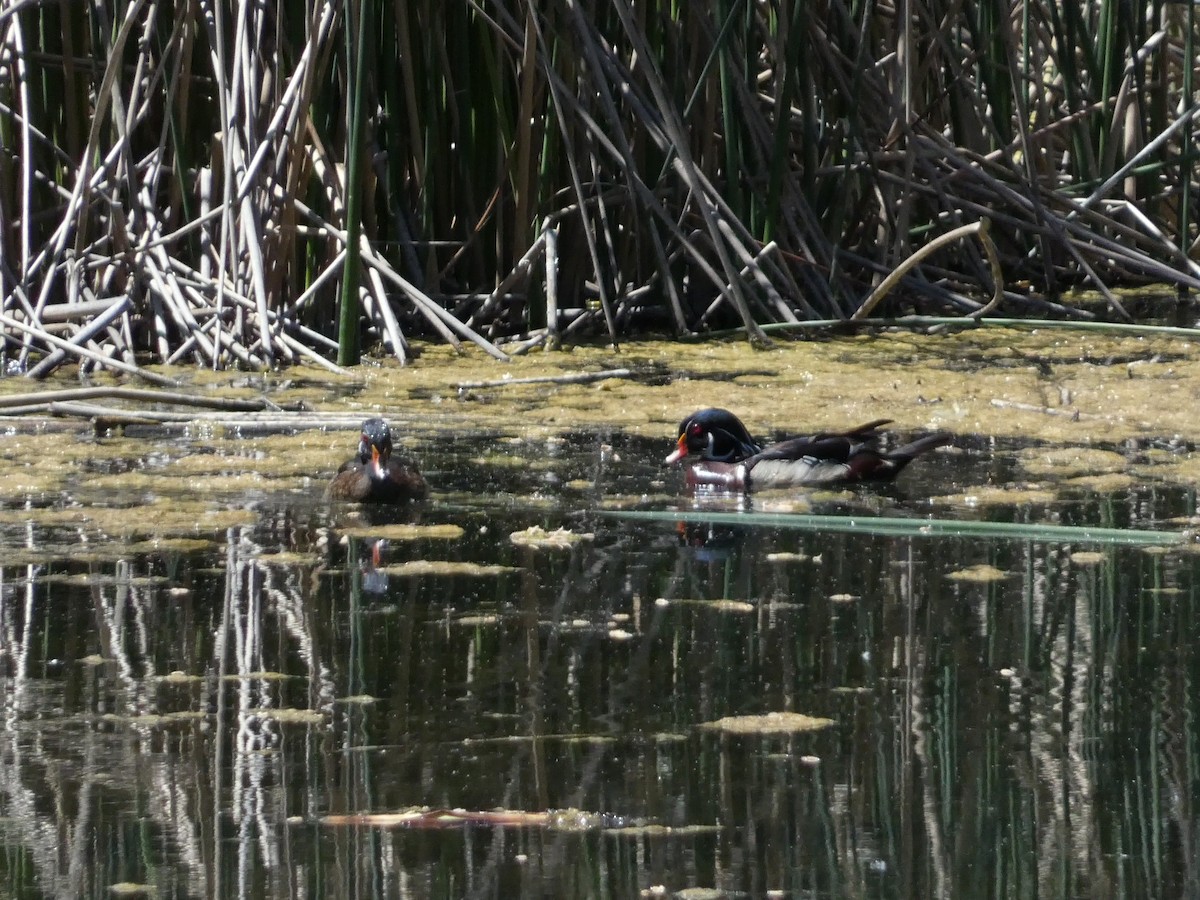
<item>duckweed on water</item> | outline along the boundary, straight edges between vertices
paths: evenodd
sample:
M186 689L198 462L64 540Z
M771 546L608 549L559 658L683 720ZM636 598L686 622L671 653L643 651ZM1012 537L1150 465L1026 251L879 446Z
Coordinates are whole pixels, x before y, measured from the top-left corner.
M476 456L469 461L474 465L481 466L490 466L494 468L511 468L515 469L528 468L534 466L534 461L528 458L517 455L496 453L485 456ZM537 461L544 467L546 461Z
M1053 503L1057 498L1057 492L1041 487L1003 486L977 486L964 493L936 496L930 499L931 504L935 506L978 508L993 506L1045 505Z
M105 586L115 585L137 587L148 587L169 583L169 579L164 576L121 577L100 573L75 573L77 574L47 576L44 581L48 583L61 583L78 585Z
M122 548L109 548L108 552L89 553L80 555L76 546L58 543L47 543L35 548L4 548L4 565L10 567L42 566L64 558L69 555L72 559L79 558L87 562L112 562L125 556ZM37 575L34 580L40 583L53 583L53 579L61 577L57 575Z
M256 562L262 565L282 567L290 569L302 566L316 565L322 561L320 557L313 554L283 551L268 553L262 553L255 557Z
M756 608L753 604L741 600L721 599L714 600L687 598L658 598L655 602L656 606L679 605L684 605L721 612L744 614L754 612Z
M494 430L513 446L559 439L558 429L609 423L667 440L684 413L709 402L735 408L759 434L840 426L878 416L882 407L902 431L937 428L1076 444L1152 434L1200 437L1177 386L1200 384L1200 366L1179 340L985 330L939 336L869 335L787 344L766 352L751 351L741 340L696 346L643 344L616 355L603 348L578 348L563 354L539 354L506 364L432 348L411 367L364 368L361 379L348 382L320 373L246 377L179 370L192 383L248 395L263 389L286 403L300 394L318 411L347 412L347 387L356 385L374 402L359 404L358 414L384 413L398 425L401 452L427 447L429 426ZM156 505L151 515L130 515L128 510L48 513L21 510L14 519L54 518L129 537L189 536L255 520L252 511L176 509L203 476L206 499L232 502L274 491L314 491L352 451L356 429L306 429L293 434L247 435L201 427L190 442L161 443L117 436L95 440L83 426L78 433L15 434L0 440L0 457L6 468L0 498L42 497L77 491L85 495L139 496ZM1028 474L1057 479L1059 486L1090 490L1122 489L1133 476L1200 483L1200 461L1185 453L1153 452L1131 473L1123 455L1104 450L1049 447L1021 453L1017 461ZM487 390L487 403L458 400L458 382L595 370L616 364L651 372L678 371L676 378L610 380L591 385L509 385ZM982 487L936 499L939 504L972 507L1054 502L1056 489L1041 485ZM528 467L551 464L535 454L497 452L474 460L478 467ZM514 538L517 545L561 550L573 541L560 531ZM808 499L763 497L758 508L804 512ZM123 459L140 461L132 471L78 473L81 467ZM555 498L532 494L520 502L554 507ZM645 497L606 498L608 506L645 502ZM407 432L417 421L425 430L408 438ZM1061 407L1080 416L1046 414ZM1010 404L997 414L994 400ZM581 479L573 489L592 487Z
M951 572L946 575L946 579L965 582L984 583L1000 581L1010 577L1009 573L990 565L980 564Z
M48 527L61 526L74 528L74 549L67 555L74 559L83 559L89 553L98 554L97 560L110 560L149 550L170 549L154 544L173 537L194 536L200 534L215 534L231 527L254 524L258 515L251 509L210 507L206 502L174 501L156 501L136 507L76 506L0 510L0 525L29 523ZM145 542L136 541L123 545L107 541L110 537L143 538ZM81 534L89 532L96 544L89 546L80 546Z
M492 614L487 615L466 615L449 619L449 624L458 626L469 627L478 627L498 624L500 620L499 616Z
M151 884L145 884L133 882L117 882L109 886L109 892L116 897L127 897L150 896L157 894L157 890L155 886Z
M532 526L524 530L511 533L510 540L514 545L542 550L566 550L580 543L594 540L594 533L576 533L560 527L551 532L539 526Z
M284 708L264 707L246 711L265 719L269 719L284 724L299 724L304 725L321 724L327 720L327 715L317 710L293 708Z
M185 554L216 548L222 545L214 539L206 539L175 537L162 537L149 540L129 543L125 547L127 554L136 554L154 552L171 552Z
M673 896L679 900L721 900L727 896L726 892L715 888L697 887L688 887L675 892Z
M1090 475L1122 472L1129 466L1126 458L1119 453L1093 448L1031 448L1021 452L1018 457L1024 470L1032 475L1045 476Z
M832 502L852 495L848 492L840 492L820 491L807 496L794 497L774 496L756 496L755 508L763 512L790 514L806 514L812 512L815 502Z
M410 577L429 575L438 576L446 576L459 575L475 577L493 576L520 571L519 567L480 564L463 561L441 560L415 560L398 564L379 567L378 571L391 575Z
M749 715L725 717L711 722L703 723L700 727L707 730L715 730L730 734L752 735L783 734L816 731L831 727L836 724L835 720L821 717L814 717L794 712L772 712L760 715Z
M1137 474L1157 479L1192 484L1200 483L1200 456L1194 454L1182 455L1174 454L1170 455L1160 454L1155 459L1155 465L1136 468Z
M1138 482L1132 475L1121 473L1111 473L1107 474L1090 476L1087 475L1068 479L1064 484L1068 488L1105 493L1113 493L1134 487Z
M194 388L232 396L268 395L282 404L303 399L316 413L383 414L398 423L402 433L415 424L534 437L563 429L613 425L667 440L683 414L707 404L735 408L756 433L826 429L889 414L900 431L944 429L960 434L984 434L1069 445L1155 435L1200 439L1200 425L1191 413L1190 398L1200 393L1200 357L1186 340L1175 337L1134 337L1056 330L981 328L935 335L868 333L811 341L776 341L774 349L756 351L738 339L691 345L674 342L631 344L618 354L604 347L575 347L565 352L529 354L501 364L470 348L461 354L440 345L423 346L415 364L403 368L389 363L363 368L349 379L307 367L254 377L184 368L163 370ZM353 449L353 430L310 430L293 435L198 438L213 455L257 453L248 466L266 475L327 477ZM104 458L138 458L156 445L118 436L91 440L89 427L80 426L79 437L57 433L6 436L0 443L0 458L68 472L71 463ZM501 384L472 393L487 401L460 399L459 383L596 371L619 366L646 373L647 378L612 379L591 384ZM28 389L16 380L7 383L6 394ZM207 467L204 460L179 465Z
M756 608L754 605L748 602L736 600L721 599L708 602L704 606L705 608L720 612L744 614L754 612Z
M203 682L205 680L204 676L186 673L179 671L175 671L163 676L158 677L158 681L163 684L174 685L189 685Z
M339 528L337 532L346 537L385 539L391 541L412 541L425 539L448 540L459 540L465 533L463 528L456 524L447 523L430 525L398 524L371 526L355 526Z
M782 551L784 552L772 552L766 554L766 561L777 564L785 564L811 561L812 557L803 553Z
M152 729L164 728L174 725L191 723L206 718L208 713L196 710L191 711L181 711L163 714L148 713L124 715L107 713L100 716L99 720L105 723Z

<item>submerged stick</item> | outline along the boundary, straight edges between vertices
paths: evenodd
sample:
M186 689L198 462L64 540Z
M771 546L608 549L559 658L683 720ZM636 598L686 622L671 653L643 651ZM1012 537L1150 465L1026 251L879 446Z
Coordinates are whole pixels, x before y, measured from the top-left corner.
M602 372L588 373L573 373L556 376L538 376L521 378L466 382L460 382L457 386L459 390L479 388L498 387L543 383L554 384L573 384L594 382L614 378L632 378L635 374L631 369L614 369Z
M268 409L279 410L279 406L266 399L256 399L252 400L227 398L115 386L109 387L102 386L38 392L0 397L0 415L7 407L19 407L26 404L39 404L100 398L126 400L189 406L230 411L259 411Z
M185 422L193 421L193 416L187 413L176 413L142 410L134 410L71 402L47 404L44 409L53 415L63 415L102 420L112 424L155 424Z
M1037 413L1054 416L1062 416L1075 421L1085 418L1111 420L1111 415L1102 415L1091 413L1085 413L1075 408L1059 408L1044 406L1022 402L1005 400L994 397L990 402L994 406L998 408L1005 408Z

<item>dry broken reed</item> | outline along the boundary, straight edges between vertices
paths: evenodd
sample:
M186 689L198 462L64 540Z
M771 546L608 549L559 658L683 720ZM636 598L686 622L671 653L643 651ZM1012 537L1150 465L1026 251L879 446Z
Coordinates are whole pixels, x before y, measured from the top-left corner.
M1115 317L1125 316L1111 285L1154 282L1196 289L1194 4L1002 2L658 4L413 0L407 3L234 4L223 0L127 0L110 4L0 0L0 322L7 368L40 376L67 362L141 373L148 362L263 368L305 361L332 368L357 361L360 339L403 362L414 334L477 344L496 357L591 334L689 333L736 324L754 336L765 323L850 317L890 271L937 236L988 217L1005 285L995 285L992 265L971 240L943 248L901 278L886 308L976 314L996 291L1007 314L1066 313L1056 302L1065 289L1082 284L1103 292Z

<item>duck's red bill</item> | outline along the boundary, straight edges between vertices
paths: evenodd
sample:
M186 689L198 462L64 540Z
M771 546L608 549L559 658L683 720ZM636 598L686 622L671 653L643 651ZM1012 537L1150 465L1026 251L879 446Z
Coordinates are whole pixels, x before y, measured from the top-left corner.
M664 463L670 465L678 461L687 455L687 441L686 434L681 434L677 442L677 448L665 458Z

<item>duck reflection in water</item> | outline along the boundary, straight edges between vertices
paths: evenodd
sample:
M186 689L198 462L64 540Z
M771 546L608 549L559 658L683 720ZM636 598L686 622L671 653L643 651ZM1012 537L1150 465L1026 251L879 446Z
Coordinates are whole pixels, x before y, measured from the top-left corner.
M356 454L341 465L326 490L326 499L335 502L350 502L364 505L355 511L339 513L338 519L351 518L357 527L395 523L396 507L424 499L429 491L415 461L394 455L392 430L384 419L373 416L362 423ZM386 539L369 536L348 537L348 563L359 565L362 575L362 590L368 593L383 594L388 584L387 574L380 568L385 564L388 546ZM410 518L420 513L408 513Z
M675 523L680 546L687 549L695 560L702 562L719 562L729 559L745 540L746 529L742 527L702 522L680 522Z
M386 540L380 539L368 539L371 551L360 560L360 570L362 578L361 586L364 593L382 595L386 594L389 582L387 573L380 568L385 559L387 544Z
M345 565L351 569L356 569L361 577L360 587L364 593L381 595L387 592L389 582L387 568L393 545L387 538L362 534L357 532L343 536L340 542L345 549ZM366 531L371 526L366 523ZM361 531L364 526L356 526Z

